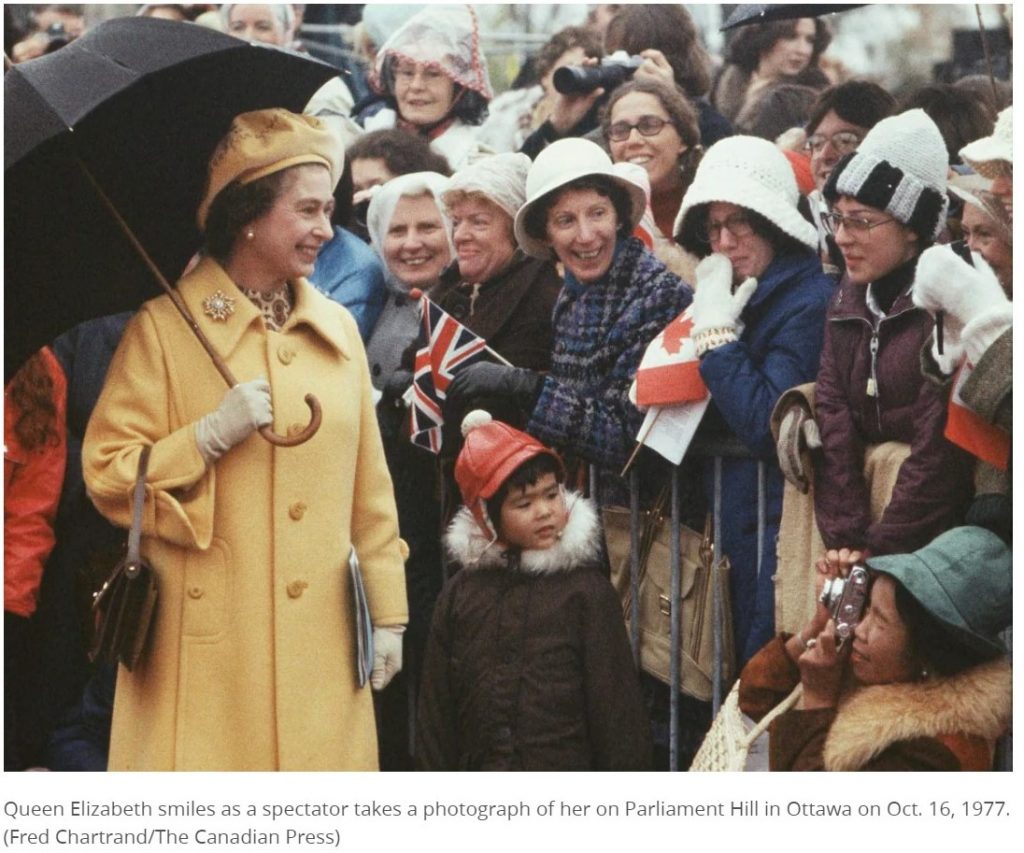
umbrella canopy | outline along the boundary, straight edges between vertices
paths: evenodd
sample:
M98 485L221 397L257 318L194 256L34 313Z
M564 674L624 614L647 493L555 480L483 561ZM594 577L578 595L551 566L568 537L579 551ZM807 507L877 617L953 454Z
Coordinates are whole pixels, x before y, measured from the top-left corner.
M290 51L247 42L195 25L150 18L131 17L107 21L57 52L13 67L4 77L5 149L5 380L35 351L65 330L86 319L132 309L161 292L159 284L100 199L81 166L88 168L165 277L174 282L201 243L194 216L203 192L209 158L236 114L276 106L300 112L314 92L338 72L329 65Z
M782 4L739 4L732 11L720 30L725 31L738 27L775 21L815 17L862 7L867 4Z

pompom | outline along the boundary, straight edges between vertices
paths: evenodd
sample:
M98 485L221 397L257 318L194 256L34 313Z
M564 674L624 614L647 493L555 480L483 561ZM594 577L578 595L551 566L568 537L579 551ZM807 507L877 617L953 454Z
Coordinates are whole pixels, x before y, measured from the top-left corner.
M478 409L468 412L462 421L461 430L463 437L467 436L471 430L490 422L494 419L487 411Z

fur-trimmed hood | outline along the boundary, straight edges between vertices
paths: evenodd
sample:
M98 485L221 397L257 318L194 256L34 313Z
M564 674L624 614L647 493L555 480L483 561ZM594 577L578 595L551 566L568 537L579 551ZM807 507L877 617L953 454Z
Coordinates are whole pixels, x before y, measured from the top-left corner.
M598 516L592 501L575 492L566 492L565 499L569 510L568 521L560 539L549 549L523 551L518 562L524 572L540 574L572 570L600 559L601 545ZM445 544L450 555L465 569L502 567L510 564L504 553L485 536L467 508L463 505L454 517L445 536Z
M823 756L825 768L830 771L849 771L858 770L895 742L921 737L938 737L946 735L969 735L995 741L1008 729L1012 713L1012 673L1008 660L1002 659L974 667L955 676L921 682L867 686L855 690L841 701L825 742Z

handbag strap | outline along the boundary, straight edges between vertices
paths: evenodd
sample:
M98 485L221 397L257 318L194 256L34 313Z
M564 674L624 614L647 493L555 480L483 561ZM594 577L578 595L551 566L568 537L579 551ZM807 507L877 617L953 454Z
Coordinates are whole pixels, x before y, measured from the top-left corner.
M146 445L142 451L139 459L137 475L133 496L132 519L128 537L127 565L136 565L140 563L140 554L142 519L145 497L145 481L151 447Z
M800 682L789 695L767 713L760 720L744 737L745 744L748 748L770 725L780 715L795 707L803 692L803 686Z

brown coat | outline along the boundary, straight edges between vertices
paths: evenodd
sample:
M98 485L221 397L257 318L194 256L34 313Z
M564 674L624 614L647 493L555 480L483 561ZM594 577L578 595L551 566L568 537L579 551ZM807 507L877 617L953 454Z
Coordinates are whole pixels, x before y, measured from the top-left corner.
M375 769L378 763L371 690L356 686L352 596L345 562L353 545L360 555L373 623L380 625L403 624L408 617L394 501L370 396L369 372L357 328L350 315L301 279L294 283L295 307L281 333L267 331L258 310L239 292L220 266L208 258L178 284L178 291L240 382L266 375L272 387L275 431L284 433L309 421L302 396L311 391L323 405L323 425L311 440L295 448L276 448L254 433L208 468L194 442L195 421L218 407L226 385L166 295L145 304L127 327L86 433L83 451L84 477L92 500L109 520L127 527L130 495L141 447L151 445L142 551L158 572L160 599L147 657L134 672L120 671L114 710L110 769L186 770ZM204 315L202 300L218 289L236 298L234 315L220 323Z
M769 728L769 761L771 770L885 771L928 770L991 770L995 741L1007 730L1011 719L1011 670L1008 660L999 659L948 677L923 682L860 686L845 690L836 709L791 710L778 717ZM786 697L800 680L799 670L786 654L784 645L787 635L777 636L748 662L740 677L740 709L756 721Z

